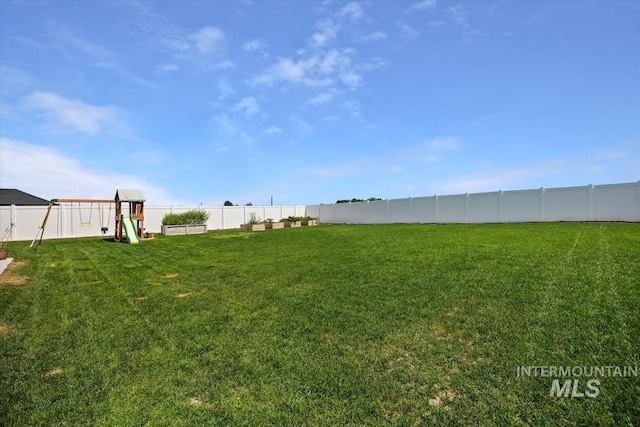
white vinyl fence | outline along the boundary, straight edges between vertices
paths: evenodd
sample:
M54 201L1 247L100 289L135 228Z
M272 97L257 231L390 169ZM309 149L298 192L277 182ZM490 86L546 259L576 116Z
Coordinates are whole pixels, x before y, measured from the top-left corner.
M573 221L617 221L640 222L640 181L633 183L525 190L492 192L382 200L378 201L314 205L306 207L306 215L319 218L320 223L372 224L381 223L479 223Z
M249 219L251 212L262 219L270 218L276 221L289 216L305 216L305 206L296 205L293 206L144 206L144 213L145 217L144 224L146 231L160 233L162 219L166 213L180 213L193 209L202 209L210 213L210 217L207 223L208 230L238 228ZM108 232L103 236L110 237L114 235L115 209L113 204L80 204L61 204L53 207L45 228L44 239L102 236L101 227L108 226ZM0 206L0 231L3 235L10 224L15 224L7 241L17 241L32 240L35 236L46 215L47 206L13 206ZM127 210L126 202L122 209Z

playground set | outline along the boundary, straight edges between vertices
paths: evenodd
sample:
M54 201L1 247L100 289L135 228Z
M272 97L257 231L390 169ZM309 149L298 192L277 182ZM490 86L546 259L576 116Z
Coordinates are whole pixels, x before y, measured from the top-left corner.
M80 226L88 226L92 225L91 221L94 204L97 205L100 218L101 231L104 234L108 233L108 226L112 205L115 204L115 224L114 241L133 244L137 244L145 238L144 227L144 206L145 198L141 190L118 189L113 200L109 199L51 199L42 224L38 229L37 233L32 242L31 247L41 244L47 222L49 218L53 206L58 206L62 204L70 204L72 210L75 202L77 203L80 222ZM89 219L83 222L81 204L89 204ZM109 204L109 212L106 218L102 210L102 204ZM126 209L124 203L128 203ZM152 234L148 238L153 238Z

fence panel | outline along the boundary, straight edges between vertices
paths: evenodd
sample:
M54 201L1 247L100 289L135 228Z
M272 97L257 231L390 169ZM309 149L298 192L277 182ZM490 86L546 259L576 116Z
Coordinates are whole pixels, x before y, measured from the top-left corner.
M383 200L381 201L370 201L368 204L368 223L377 224L384 223L388 223L388 200Z
M636 183L603 185L593 187L593 220L620 221L640 221L640 182Z
M543 221L589 221L589 187L566 187L562 188L545 189L544 192Z
M445 223L463 223L466 221L465 216L466 194L462 194L460 195L453 195L439 196L437 199L437 215L436 222Z
M500 206L501 202L501 192L497 192L469 194L467 202L467 215L466 222L475 223L483 223L500 222L501 218Z
M395 199L389 201L388 223L411 223L411 218L412 198L404 198L402 199Z
M501 216L503 222L529 222L542 221L541 211L542 207L541 200L542 202L541 190L518 190L516 191L504 191L502 195L502 209Z
M351 218L350 223L355 224L367 224L369 215L368 214L368 202L357 202L350 204L351 208Z
M436 210L435 212L436 204L435 202L436 198L434 195L429 197L423 197L413 198L412 200L411 219L413 223L436 223Z

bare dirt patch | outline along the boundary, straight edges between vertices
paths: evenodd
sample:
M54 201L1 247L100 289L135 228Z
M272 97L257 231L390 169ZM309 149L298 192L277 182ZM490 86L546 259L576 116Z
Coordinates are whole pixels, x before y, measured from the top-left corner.
M177 277L178 275L177 273L173 273L171 274L167 274L163 276L163 278L168 279L172 279Z
M141 296L139 297L138 297L135 299L139 301L146 300L148 299L148 296Z
M436 407L440 407L447 403L452 401L456 396L455 391L448 389L441 389L436 383L434 386L435 396L428 401L430 405Z
M13 328L10 326L2 324L0 324L0 338L1 338L7 335L12 332Z
M0 285L21 285L25 284L29 277L18 274L18 270L19 270L27 263L23 261L16 261L14 260L5 270L0 276Z
M47 265L47 266L51 268L53 268L57 267L57 263L53 262Z
M190 399L190 404L193 406L201 406L203 404L202 400L201 400L197 398L193 397L191 398Z
M186 293L180 293L176 295L176 298L185 298L192 295L192 293L190 292Z
M65 371L60 367L57 367L45 373L45 377L50 377L60 375Z

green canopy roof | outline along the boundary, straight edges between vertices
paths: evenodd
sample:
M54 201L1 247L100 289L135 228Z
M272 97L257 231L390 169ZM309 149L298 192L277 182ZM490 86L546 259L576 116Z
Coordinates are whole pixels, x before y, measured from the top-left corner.
M141 190L127 189L117 189L116 191L115 200L123 202L144 202L145 198Z

